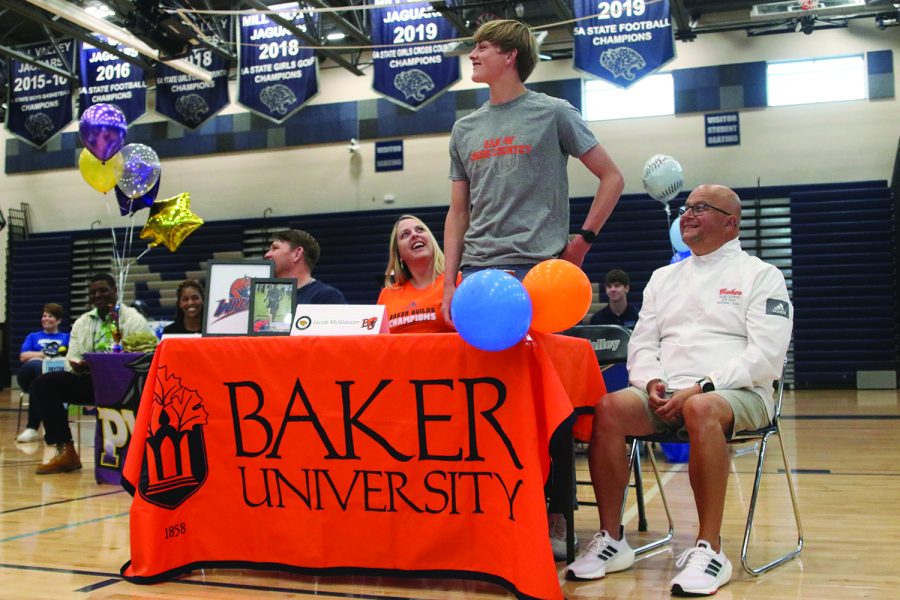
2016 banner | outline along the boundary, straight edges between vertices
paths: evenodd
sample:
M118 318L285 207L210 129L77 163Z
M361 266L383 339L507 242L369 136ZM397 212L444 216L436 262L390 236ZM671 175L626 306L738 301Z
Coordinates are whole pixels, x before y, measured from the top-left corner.
M112 104L121 109L129 124L146 112L146 86L143 69L128 62L106 51L82 42L80 48L80 59L82 91L80 97L80 112L95 104L102 103ZM123 53L130 56L138 56L137 50L117 43L113 40L103 40L115 46Z
M318 93L317 69L318 65L313 49L302 47L299 40L286 28L271 20L265 14L254 14L240 17L239 26L240 52L238 102L252 111L276 122L282 122L301 108L304 104ZM315 26L318 15L279 11L279 16L290 22L299 29L305 31L308 25Z
M391 5L391 0L375 0L374 4L380 7L370 10L372 38L375 48L372 55L374 72L373 89L393 102L414 110L426 104L444 92L460 78L459 57L443 55L454 43L429 43L453 38L457 36L455 29L441 14L433 9L429 3L396 5Z
M574 38L574 67L621 87L628 88L645 76L652 73L674 58L674 42L669 16L670 12L668 0L649 2L642 0L613 0L609 1L575 0L574 11L577 23L573 30Z
M227 84L228 66L225 59L204 48L195 48L185 59L207 70L213 75L213 80L209 82L202 81L172 68L162 63L157 70L156 89L156 111L190 129L198 127L228 104L228 93Z
M72 116L71 85L67 78L36 66L12 59L7 126L8 131L41 148L54 135L71 122ZM73 41L63 41L58 44L59 55L51 43L22 49L21 51L32 56L49 65L63 69L69 68L60 55L61 53L71 65L74 45Z

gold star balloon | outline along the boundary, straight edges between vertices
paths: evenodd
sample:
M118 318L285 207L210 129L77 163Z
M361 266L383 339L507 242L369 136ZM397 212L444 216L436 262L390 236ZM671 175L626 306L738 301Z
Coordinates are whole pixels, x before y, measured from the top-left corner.
M202 225L204 221L190 209L190 194L186 192L174 197L154 202L150 208L150 215L140 234L140 238L150 240L148 244L151 248L163 243L172 253L178 248L185 238Z

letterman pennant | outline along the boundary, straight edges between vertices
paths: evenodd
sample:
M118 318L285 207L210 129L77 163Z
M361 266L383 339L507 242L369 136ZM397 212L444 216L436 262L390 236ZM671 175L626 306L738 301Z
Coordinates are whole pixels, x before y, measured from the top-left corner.
M123 60L116 56L82 41L80 47L80 71L82 87L80 98L80 113L94 104L103 103L116 105L124 114L127 122L131 123L146 111L146 86L143 69ZM129 47L119 44L114 40L102 39L111 45L116 45L121 52L130 56L138 56L137 51Z
M428 3L391 5L392 0L375 0L374 5L379 7L371 10L371 27L373 43L376 47L373 51L373 89L391 101L410 109L415 110L433 100L460 79L459 56L443 56L445 52L453 47L455 43L426 43L458 37L455 28Z
M6 127L9 131L37 147L43 147L49 139L72 121L72 103L71 86L68 79L35 66L11 59L10 63L11 73ZM58 55L52 44L46 44L22 49L22 51L46 63L65 70L69 68ZM74 43L70 40L59 43L58 48L71 64L74 56Z
M604 1L588 0L574 0L574 12L577 23L573 30L574 38L574 67L623 88L627 88L658 69L675 57L674 41L670 19L669 1L619 0Z
M228 66L226 60L207 49L195 48L186 59L210 72L214 79L210 82L202 81L172 68L163 63L157 69L156 111L190 129L195 129L228 104L228 90L227 82Z
M166 340L156 351L145 385L123 475L123 484L134 497L130 513L130 561L121 568L126 580L151 584L197 568L257 568L329 574L365 573L412 577L458 577L499 583L521 598L563 599L548 539L544 483L549 471L549 437L580 407L588 412L606 391L594 352L586 340L541 334L500 353L473 349L456 334L409 334L405 335L310 337L243 337Z
M313 50L302 46L300 41L287 29L272 21L264 13L240 16L238 23L240 44L239 61L239 89L238 102L252 111L278 123L287 119L318 93L318 63ZM289 12L280 11L279 15L305 32L308 26L317 26L318 14L305 15L301 12Z

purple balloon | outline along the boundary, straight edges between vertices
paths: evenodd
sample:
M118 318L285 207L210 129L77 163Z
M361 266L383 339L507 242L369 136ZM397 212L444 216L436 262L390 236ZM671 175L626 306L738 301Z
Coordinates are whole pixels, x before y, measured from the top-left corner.
M129 198L117 185L115 188L115 192L120 211L121 216L132 214L142 209L150 207L155 200L158 193L161 180L161 175L151 190L142 196L134 199Z
M120 109L114 105L101 103L92 105L84 111L80 119L79 130L80 136L85 148L101 161L105 162L119 152L125 143L127 127L127 123L124 115Z

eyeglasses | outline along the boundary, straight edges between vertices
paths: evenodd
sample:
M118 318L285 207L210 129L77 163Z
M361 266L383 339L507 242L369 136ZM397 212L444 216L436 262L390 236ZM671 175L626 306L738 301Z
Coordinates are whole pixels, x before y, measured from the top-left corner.
M700 202L692 205L684 205L677 210L680 217L690 210L695 217L706 212L709 210L714 210L728 216L732 214L709 204Z

